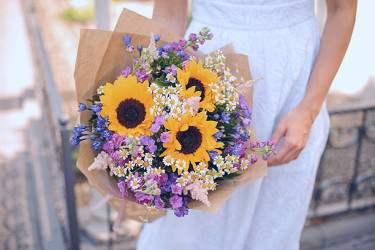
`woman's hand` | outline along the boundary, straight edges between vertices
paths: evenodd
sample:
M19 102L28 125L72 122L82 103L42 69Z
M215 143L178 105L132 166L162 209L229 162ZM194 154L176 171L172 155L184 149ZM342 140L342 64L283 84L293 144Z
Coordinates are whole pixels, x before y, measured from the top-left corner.
M312 124L321 107L324 100L327 95L329 88L344 56L349 43L355 22L356 12L357 0L326 0L327 6L327 19L321 40L321 44L309 81L308 87L305 96L299 105L284 116L278 125L271 140L277 145L283 136L284 140L278 153L273 157L268 160L268 166L274 166L284 164L296 159L306 144Z
M275 144L276 147L283 136L284 138L281 147L277 154L271 158L267 162L269 166L275 166L287 163L297 158L300 153L305 146L309 135L314 118L314 116L309 112L305 109L301 107L297 107L285 114L279 123L271 139Z

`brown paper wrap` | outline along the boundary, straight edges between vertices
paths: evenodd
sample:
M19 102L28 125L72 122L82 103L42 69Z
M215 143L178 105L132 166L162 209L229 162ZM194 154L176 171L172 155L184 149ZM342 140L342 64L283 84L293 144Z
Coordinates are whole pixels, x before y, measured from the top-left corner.
M182 38L175 33L163 27L154 21L139 15L131 11L124 9L113 32L108 31L83 29L81 31L74 76L76 85L77 101L86 103L85 99L91 99L96 93L98 87L108 82L113 82L117 74L126 66L132 66L132 58L127 56L123 48L122 36L129 35L133 38L131 43L148 47L151 32L160 35L162 39L158 44L165 42L177 41ZM241 172L241 175L233 179L219 182L216 191L210 192L208 198L211 204L210 208L198 201L194 200L188 203L189 208L208 211L216 213L219 209L235 190L241 187L251 183L267 174L267 165L258 154L258 162L246 170ZM114 209L118 210L123 199L119 197L119 190L116 182L114 178L110 177L106 171L88 171L89 166L92 164L96 156L96 152L92 149L89 141L87 142L81 142L80 150L77 162L77 166L87 178L92 186L99 190L103 195L110 194L115 195L108 202ZM233 70L238 65L241 69L241 76L250 81L251 77L247 56L235 54L231 44L222 49L226 59L226 65ZM146 207L126 200L123 215L128 218L139 220L139 217L144 215L146 211ZM252 87L247 87L240 90L250 104L252 104ZM78 123L87 124L90 117L89 112L81 112ZM165 210L152 214L148 213L148 219L150 222L164 215L166 211ZM197 52L189 51L199 59L203 59L203 54ZM252 140L257 140L253 134Z

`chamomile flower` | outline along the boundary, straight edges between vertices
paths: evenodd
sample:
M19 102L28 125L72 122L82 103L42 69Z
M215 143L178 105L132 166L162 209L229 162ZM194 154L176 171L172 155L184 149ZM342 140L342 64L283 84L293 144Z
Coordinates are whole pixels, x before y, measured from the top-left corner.
M97 94L100 95L104 94L103 86L100 86L97 90Z
M124 177L126 173L126 170L122 167L118 167L112 171L117 177Z
M129 154L127 150L123 149L119 151L121 152L120 153L119 157L123 159L126 159L127 158Z
M213 162L215 166L216 165L217 167L221 167L224 163L223 157L220 155L219 155L215 157Z
M156 206L147 206L147 208L149 212L154 213L158 211L155 207Z
M243 170L247 169L250 164L250 163L247 159L243 159L240 166L240 169Z
M149 162L150 164L153 160L153 155L150 153L146 153L144 156L144 160Z
M167 81L173 83L177 82L176 81L176 77L171 73L168 73L167 76Z
M149 92L154 94L158 92L159 90L159 86L157 84L153 83L148 87L148 90Z
M131 189L134 190L139 189L137 188L141 187L142 184L142 180L138 177L133 177L129 183Z
M163 161L164 165L169 166L171 166L174 162L174 160L171 155L166 155L163 159Z
M127 163L126 162L126 166L128 170L132 170L134 167L134 162L130 161Z
M150 167L151 167L151 163L148 161L143 161L143 166L142 167L146 169Z
M135 158L137 159L133 160L134 164L138 166L143 166L144 161L140 158Z
M174 164L177 169L181 170L185 170L187 166L186 161L179 159L174 163L176 164Z

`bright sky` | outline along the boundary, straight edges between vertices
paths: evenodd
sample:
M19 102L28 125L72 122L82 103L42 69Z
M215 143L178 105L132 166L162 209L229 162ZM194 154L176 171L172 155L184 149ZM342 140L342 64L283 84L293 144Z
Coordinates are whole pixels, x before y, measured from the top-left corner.
M371 0L363 0L358 1L357 18L351 42L346 55L339 71L332 85L331 90L338 90L345 93L354 93L360 90L367 82L370 76L375 76L375 1Z

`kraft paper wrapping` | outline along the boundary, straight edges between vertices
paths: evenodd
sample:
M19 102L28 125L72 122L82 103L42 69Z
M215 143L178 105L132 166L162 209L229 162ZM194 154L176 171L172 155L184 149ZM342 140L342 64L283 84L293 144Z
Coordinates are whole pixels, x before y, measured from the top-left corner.
M87 103L86 99L91 99L96 93L98 87L108 82L114 82L116 75L126 66L132 66L132 58L124 51L122 37L129 34L132 38L132 44L148 46L151 32L160 36L162 39L158 44L165 42L177 41L182 38L175 33L158 24L154 21L126 9L124 9L113 32L111 31L93 30L87 29L81 30L74 76L76 85L77 101ZM216 191L210 192L208 198L211 204L210 208L200 202L192 200L188 203L189 208L203 210L216 213L224 203L231 195L237 189L253 182L267 174L267 165L260 155L257 155L259 161L246 170L241 172L241 175L233 179L219 182ZM119 207L123 200L120 196L116 180L105 171L88 171L89 166L92 164L97 154L91 147L91 142L81 142L77 163L78 167L87 178L91 185L98 190L104 195L110 194L114 196L109 200L109 204L118 211ZM226 57L226 65L231 68L233 75L236 65L240 66L240 76L250 80L251 76L247 56L234 53L233 46L229 45L222 48L223 52ZM144 215L146 211L145 207L134 202L126 200L123 215L127 218L139 220L139 217ZM251 86L247 86L239 90L245 97L251 106L253 90ZM79 118L78 122L84 124L88 124L88 120L91 116L89 112L81 112ZM163 210L153 214L149 213L148 217L149 223L164 215L167 211ZM189 52L195 55L198 59L202 59L205 55L191 50ZM257 140L254 133L250 140Z

